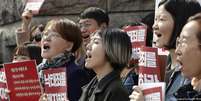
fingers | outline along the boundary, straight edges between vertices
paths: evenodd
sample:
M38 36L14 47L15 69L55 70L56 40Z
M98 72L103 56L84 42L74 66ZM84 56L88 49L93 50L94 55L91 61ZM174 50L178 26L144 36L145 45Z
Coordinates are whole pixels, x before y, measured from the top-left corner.
M144 98L142 90L139 86L134 86L133 89L133 91L131 95L129 96L130 100L131 101L144 101Z
M142 93L142 90L140 86L133 86L133 89L135 92Z
M23 11L22 18L24 21L28 21L31 20L31 19L33 15L32 11L30 10L26 10L24 13Z
M43 93L40 98L39 101L48 101L47 96L45 93Z
M5 91L7 94L11 93L11 91L7 89L5 89Z

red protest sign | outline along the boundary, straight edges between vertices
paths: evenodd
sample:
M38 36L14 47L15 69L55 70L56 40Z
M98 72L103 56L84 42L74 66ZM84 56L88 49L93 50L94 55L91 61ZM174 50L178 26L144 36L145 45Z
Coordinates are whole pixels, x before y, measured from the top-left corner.
M24 10L30 10L34 13L32 14L38 14L40 10L40 9L43 4L45 0L27 0L27 2Z
M154 82L158 82L161 81L161 75L159 65L159 60L157 52L157 48L147 47L141 47L140 50L141 48L140 52L139 67L139 84L146 83Z
M4 68L0 68L0 101L8 101L8 98L5 91L7 87L6 84L6 79L5 75Z
M146 41L147 27L145 26L129 26L123 29L130 37L132 44L132 58L130 63L133 64L138 64L139 57L139 53L140 47L145 46L146 46Z
M146 101L164 101L165 99L165 83L163 82L159 82L161 83L145 83L141 85L142 89L143 89L143 93L145 97L144 96L145 100Z
M48 101L65 101L69 100L67 98L67 83L66 68L62 67L58 68L52 68L44 70L43 71L45 84L44 91L47 95L47 97Z
M38 101L40 97L41 93L41 87L39 81L37 72L36 67L36 62L31 60L32 61L27 61L12 63L4 64L5 71L6 77L8 91L9 90L12 92L8 95L10 96L10 101Z

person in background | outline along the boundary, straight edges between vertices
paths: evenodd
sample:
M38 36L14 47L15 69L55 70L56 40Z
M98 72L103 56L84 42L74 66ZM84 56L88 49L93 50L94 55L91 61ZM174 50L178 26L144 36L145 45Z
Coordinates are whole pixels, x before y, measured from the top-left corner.
M178 63L176 61L176 56L175 52L176 44L176 39L179 35L188 18L193 15L199 12L200 12L201 8L199 3L195 0L164 0L159 3L159 8L156 10L155 17L154 25L153 26L154 40L156 47L161 48L165 48L169 51L171 59L171 63L169 63L166 69L165 79L166 83L166 101L175 101L175 97L173 95L180 87L184 85L189 83L189 80L183 77L180 72ZM135 89L129 98L133 101L140 101L144 100L143 94L141 89L138 85L133 88Z
M22 23L21 27L17 29L16 34L16 40L17 46L27 44L25 43L30 43L40 46L40 42L42 37L42 32L44 29L44 25L42 24L36 26L32 26L30 30L30 26L31 22L33 15L33 14L31 10L27 10L23 12L22 15Z
M122 81L123 86L128 90L129 94L131 94L133 90L132 89L133 86L138 84L138 68L139 70L138 65L138 63L136 62L132 62L132 60L130 60L129 65L125 67L122 71L120 76ZM139 22L136 21L136 22L126 24L125 23L123 27L120 27L124 30L126 28L134 26L145 26L143 23ZM137 53L133 53L131 54L135 54Z
M96 31L100 29L103 29L108 27L109 25L109 17L108 15L103 9L95 7L90 7L86 9L82 12L81 11L79 22L80 28L82 33L82 37L84 46L85 46L89 43L90 39L90 35Z
M156 13L152 12L150 13L143 18L142 18L141 22L147 26L147 30L146 41L146 46L151 47L152 47L153 39L153 28L152 27L154 23L154 18L155 14Z
M81 87L88 83L89 81L87 74L80 66L76 65L75 61L75 57L74 54L81 45L82 41L81 32L79 26L72 21L68 19L62 18L58 18L60 19L54 19L48 22L43 33L43 36L41 42L41 55L45 61L38 65L38 69L40 76L42 86L44 86L44 79L43 70L54 68L62 67L66 68L67 74L67 84L68 88L67 92L69 100L72 101L77 101L80 97L82 92ZM41 95L41 99L46 99L46 97Z
M81 65L88 74L90 78L90 81L95 75L95 73L91 70L90 70L85 67L84 66L85 61L84 61L86 57L86 47L90 40L90 35L91 37L92 33L96 32L97 30L107 28L109 25L109 17L108 15L103 9L95 7L88 7L90 8L86 8L82 13L81 11L79 22L79 24L83 41L83 46L79 48L77 52L76 53L77 60L77 64Z
M188 23L184 26L179 38L178 38L177 42L177 46L176 50L177 60L181 66L180 70L185 77L190 78L192 79L190 84L183 86L175 93L175 97L177 98L177 101L185 100L186 101L196 101L201 100L201 61L200 63L201 57L201 13L191 17L188 21Z
M79 101L128 101L129 99L128 97L129 95L127 91L123 86L121 82L120 75L121 70L127 65L131 57L132 49L130 38L127 34L120 29L106 29L98 31L91 37L90 43L87 46L87 51L86 55L87 55L85 66L88 68L92 69L96 74L96 75L90 82L90 83L83 87L83 92L81 97Z
M18 62L28 60L36 60L36 63L39 64L42 62L41 51L40 47L35 45L30 44L26 44L28 45L20 46L16 47L13 53L14 53L13 56L12 62Z
M131 94L133 90L132 88L134 85L138 85L138 69L139 71L138 63L135 63L130 61L129 64L130 65L126 67L122 70L121 75L122 82L124 86L129 92L129 94ZM146 42L146 46L149 47L152 45L152 36L153 38L152 27L150 30L150 26L154 25L153 24L154 18L154 13L150 13L150 14L146 16L146 17L142 19L143 22L136 21L136 22L126 24L121 28L124 29L128 27L135 26L146 26L147 28ZM135 54L137 53L133 53L131 54Z
M27 47L23 46L18 46L20 47L16 47L14 51L12 62L19 62L27 60L31 60L30 55L28 51Z

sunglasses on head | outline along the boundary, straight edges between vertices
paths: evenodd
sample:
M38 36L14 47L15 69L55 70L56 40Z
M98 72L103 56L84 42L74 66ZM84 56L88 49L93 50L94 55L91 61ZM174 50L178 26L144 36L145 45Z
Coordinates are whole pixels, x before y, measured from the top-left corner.
M40 42L42 38L42 34L38 34L34 35L33 38L32 36L30 41L34 41L35 39L36 42Z

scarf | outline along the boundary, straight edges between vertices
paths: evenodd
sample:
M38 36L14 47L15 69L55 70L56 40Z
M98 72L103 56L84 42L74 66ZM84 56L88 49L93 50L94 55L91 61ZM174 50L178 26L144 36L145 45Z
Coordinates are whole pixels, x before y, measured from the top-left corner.
M66 52L59 54L56 56L52 58L50 59L52 60L46 60L38 66L39 70L39 71L45 69L51 68L55 68L60 67L64 65L70 61L74 58L74 56L71 52L67 52L66 50Z

